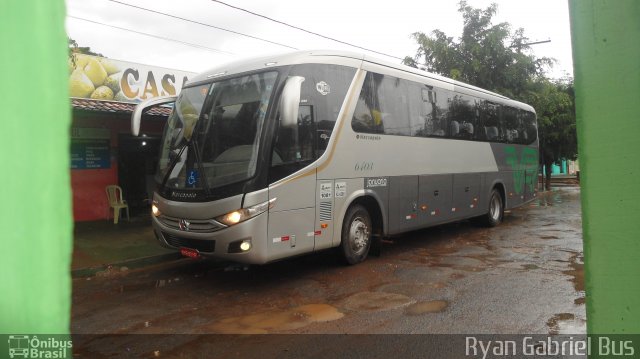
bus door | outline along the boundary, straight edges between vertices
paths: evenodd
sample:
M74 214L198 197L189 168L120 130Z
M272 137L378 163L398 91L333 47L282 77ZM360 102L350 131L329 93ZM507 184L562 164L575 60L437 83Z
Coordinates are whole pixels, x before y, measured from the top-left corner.
M315 246L314 233L316 210L316 169L304 169L315 160L314 146L315 126L313 119L313 106L306 104L299 105L297 122L287 125L281 121L278 126L276 138L273 151L269 176L269 199L275 199L273 208L269 210L268 240L269 256L270 260L313 251Z

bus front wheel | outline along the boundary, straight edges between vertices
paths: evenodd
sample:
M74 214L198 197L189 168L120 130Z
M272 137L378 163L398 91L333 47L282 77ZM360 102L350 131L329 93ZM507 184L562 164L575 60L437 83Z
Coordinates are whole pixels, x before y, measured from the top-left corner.
M351 206L348 210L345 216L342 227L341 244L341 252L342 256L347 263L351 265L359 263L365 260L368 254L371 245L372 231L372 220L366 208L361 205L357 204Z

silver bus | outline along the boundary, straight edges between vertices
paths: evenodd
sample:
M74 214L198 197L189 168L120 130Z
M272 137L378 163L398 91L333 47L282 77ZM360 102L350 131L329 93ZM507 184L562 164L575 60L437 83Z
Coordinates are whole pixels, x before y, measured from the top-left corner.
M142 114L153 105L176 102L163 133L152 208L153 229L160 243L192 257L207 256L248 264L260 264L336 247L348 264L362 262L382 238L426 227L470 218L491 227L502 222L504 210L522 205L536 196L538 145L536 118L533 107L491 92L430 73L357 54L325 51L308 51L229 64L204 73L188 81L177 98L155 98L139 104L132 116L132 132L138 135Z

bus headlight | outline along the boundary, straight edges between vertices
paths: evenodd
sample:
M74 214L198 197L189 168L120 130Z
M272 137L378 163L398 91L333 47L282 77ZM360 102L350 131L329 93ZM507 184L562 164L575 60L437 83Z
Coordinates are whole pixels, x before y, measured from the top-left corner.
M276 197L270 200L244 209L239 209L221 216L214 218L218 221L228 226L231 226L241 222L245 221L258 215L264 212L273 207L276 200Z
M154 202L151 207L152 214L156 217L160 216L161 214L161 213L156 204Z

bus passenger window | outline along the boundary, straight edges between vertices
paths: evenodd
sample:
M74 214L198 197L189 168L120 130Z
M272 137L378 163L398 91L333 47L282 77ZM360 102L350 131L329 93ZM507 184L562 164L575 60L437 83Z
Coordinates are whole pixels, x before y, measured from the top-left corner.
M376 134L380 134L384 133L384 125L377 94L377 86L371 72L366 77L356 107L352 121L352 127L354 131L359 132Z
M354 131L359 132L378 134L396 135L411 136L411 128L409 120L409 101L407 87L407 81L397 78L374 73L368 73L365 79L352 121L352 127Z
M450 130L451 129L450 137L454 138L470 140L474 138L475 126L477 114L475 103L475 99L469 96L458 94L451 99L449 105Z
M415 83L409 84L409 95L411 131L411 136L424 137L443 137L446 135L447 123L441 106L438 106L438 102L446 104L447 94L442 90L421 84Z
M518 143L519 134L517 126L518 117L517 114L517 109L506 105L503 109L503 117L501 123L501 129L504 135L504 141L507 143Z
M479 114L479 119L478 123L479 129L476 134L476 139L484 141L499 142L500 140L499 127L500 105L488 101L482 100L478 102Z
M537 138L537 134L536 117L533 113L529 112L526 112L524 118L525 124L528 141L526 144L530 144L534 142Z

